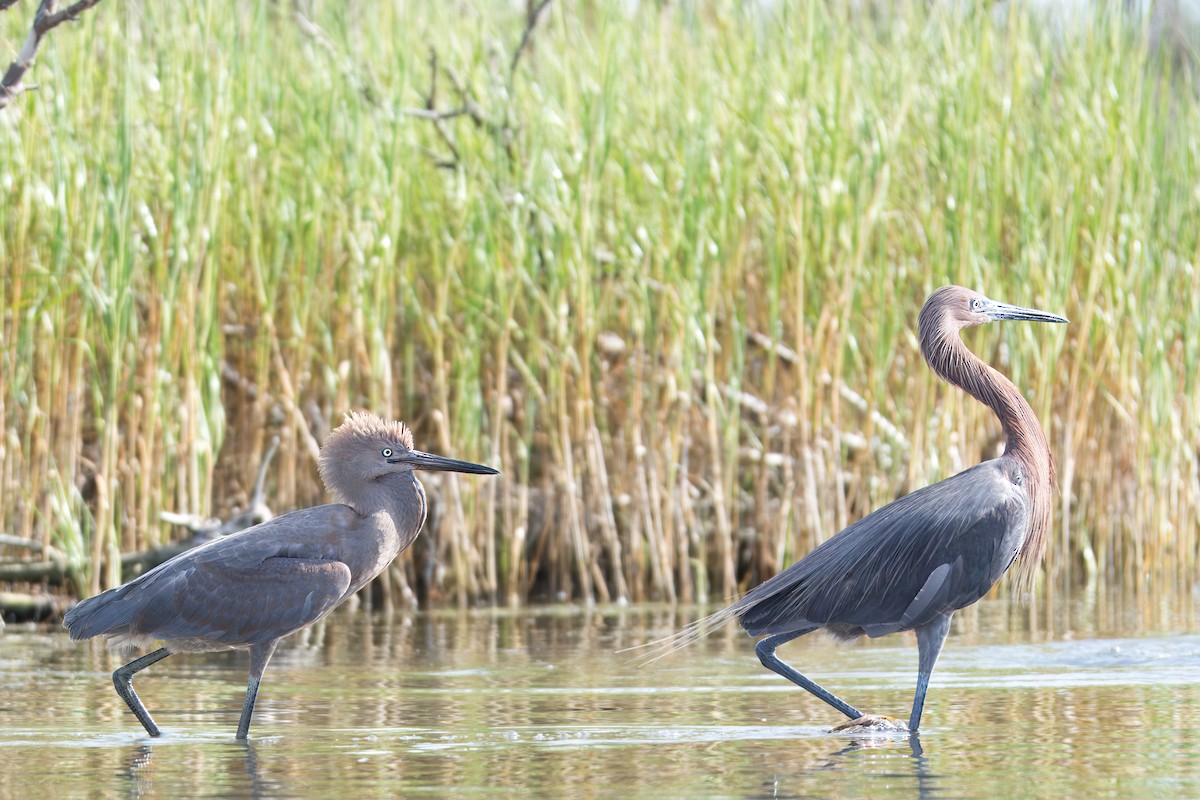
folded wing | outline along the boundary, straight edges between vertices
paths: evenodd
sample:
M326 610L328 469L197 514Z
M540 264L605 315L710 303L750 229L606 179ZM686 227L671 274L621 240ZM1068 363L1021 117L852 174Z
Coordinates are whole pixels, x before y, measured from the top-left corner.
M905 496L846 528L786 570L752 590L729 609L751 635L778 634L824 625L847 636L866 634L876 636L914 628L980 599L1008 568L1019 551L1028 527L1027 502L1000 461L990 461Z
M351 509L339 504L304 510L303 516L286 515L186 552L126 584L81 602L63 618L73 640L102 635L133 641L150 637L176 643L175 649L206 649L249 645L283 636L325 615L344 599L351 582L351 568L336 558L330 533L353 525L358 518Z

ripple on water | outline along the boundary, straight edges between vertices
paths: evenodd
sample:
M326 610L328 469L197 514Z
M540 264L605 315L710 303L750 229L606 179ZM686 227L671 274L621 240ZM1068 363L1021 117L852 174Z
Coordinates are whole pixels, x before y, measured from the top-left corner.
M779 725L597 725L565 727L531 726L518 729L495 730L468 735L431 731L422 736L406 737L406 743L414 752L462 749L475 750L483 748L496 749L509 747L560 748L631 746L653 746L657 744L700 744L759 740L763 741L826 738L830 727Z
M167 735L149 740L116 696L108 676L118 657L53 635L6 632L3 641L6 689L0 696L0 797L42 796L49 774L60 796L297 796L324 798L407 796L631 797L862 796L994 797L1000 792L1050 797L1200 796L1200 635L1037 642L1009 632L972 632L947 646L934 677L919 746L900 735L829 734L840 715L759 666L746 638L700 642L690 653L642 670L628 664L611 638L597 641L595 617L562 615L501 618L418 615L409 628L350 614L335 617L311 640L286 642L264 685L249 744L233 740L245 679L245 656L186 656L139 676L138 690ZM915 677L916 649L910 638L838 647L816 637L787 645L784 657L867 712L907 715ZM306 657L289 660L288 647Z

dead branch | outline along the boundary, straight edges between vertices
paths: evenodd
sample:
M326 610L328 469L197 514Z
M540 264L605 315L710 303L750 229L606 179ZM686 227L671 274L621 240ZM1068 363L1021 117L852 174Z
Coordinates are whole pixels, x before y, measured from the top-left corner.
M65 560L50 560L37 562L21 562L0 564L0 583L39 583L43 582L53 585L62 584L67 573L67 564Z
M29 538L0 533L0 546L18 548L29 550L35 552L42 552L44 548L41 542Z
M448 119L468 113L466 109L457 109L453 112L440 112L436 109L438 82L438 56L436 50L431 47L429 57L431 78L430 89L425 99L425 107L421 109L405 109L404 113L412 115L424 115L433 122L435 129L439 136L451 151L452 159L441 159L437 162L440 167L447 168L454 168L460 162L460 155L456 141L445 122Z
M747 333L747 339L749 343L753 344L774 355L789 366L793 366L800 362L800 358L796 351L774 340L766 335L750 329Z
M77 19L84 11L98 4L102 0L79 0L61 11L57 10L58 6L57 0L42 0L35 16L34 23L15 60L11 63L0 82L0 110L8 106L15 97L24 92L36 88L36 85L22 83L24 76L34 62L38 48L44 36L51 30L64 22ZM0 10L13 5L17 0L0 0Z
M274 436L269 443L260 466L251 495L245 507L235 513L227 520L203 517L196 514L162 511L159 516L162 521L182 527L191 532L192 536L180 545L170 545L123 558L123 564L127 566L132 563L146 563L154 558L153 553L179 547L186 549L209 540L234 533L272 519L275 515L264 500L266 474L280 443L280 436Z
M511 92L517 67L523 54L528 47L534 30L537 26L543 13L549 6L552 0L541 0L535 4L532 0L528 0L526 16L526 25L519 44L512 56L510 63L508 81L508 87Z
M192 534L183 541L123 555L121 559L123 580L131 579L177 555L214 538L231 534L273 518L273 513L264 501L266 473L280 443L276 435L269 443L258 472L252 493L245 507L227 520L205 518L192 514L161 513L160 518L164 521L184 527ZM45 583L53 586L63 583L69 571L67 557L52 548L40 561L0 561L0 583ZM18 537L0 534L0 545L25 548L36 551L42 551L40 543Z
M459 95L463 104L462 109L477 127L487 130L493 135L504 132L502 126L487 117L481 106L453 68L445 65L444 70L446 76L455 92Z
M504 89L502 103L498 114L488 114L474 92L449 65L439 67L438 55L432 47L430 53L430 88L424 99L424 107L402 109L403 114L432 122L439 137L451 152L451 158L437 158L437 166L454 169L461 161L459 147L446 122L466 116L477 128L485 131L502 143L508 157L515 161L514 141L519 127L511 122L515 75L523 55L530 46L534 32L552 0L527 0L525 25L519 42L508 62L508 75L503 75L503 66L493 65L493 84ZM439 74L444 75L457 99L456 105L451 108L438 107L438 88Z
M165 545L147 550L121 555L121 565L122 581L127 581L132 579L199 544L194 537L184 542Z
M3 618L13 622L37 622L46 620L56 616L61 613L58 607L63 601L56 602L55 598L48 595L7 592L0 592L0 627L3 627Z

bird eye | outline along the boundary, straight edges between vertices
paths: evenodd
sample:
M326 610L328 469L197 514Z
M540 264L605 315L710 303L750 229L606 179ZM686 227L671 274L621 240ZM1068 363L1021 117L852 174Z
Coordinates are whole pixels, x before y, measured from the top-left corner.
M973 311L979 311L983 308L983 304L982 299L976 298L972 300L971 306Z
M390 459L393 455L393 450L390 448L384 448L382 451L382 456L386 459Z

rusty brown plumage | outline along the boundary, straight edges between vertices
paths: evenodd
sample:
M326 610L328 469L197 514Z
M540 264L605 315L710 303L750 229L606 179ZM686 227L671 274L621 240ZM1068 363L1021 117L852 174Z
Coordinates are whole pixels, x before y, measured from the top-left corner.
M1055 482L1055 468L1047 437L1032 408L1020 391L1006 376L985 363L966 348L960 337L961 329L987 323L993 318L970 310L975 300L991 302L977 293L959 286L947 286L934 291L924 305L918 319L918 335L922 352L933 371L941 378L965 391L992 409L1000 422L1006 441L1005 456L1017 459L1023 465L1030 510L1028 529L1018 555L1020 560L1013 590L1021 594L1031 590L1045 549L1050 523L1052 489Z

